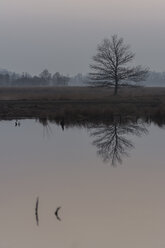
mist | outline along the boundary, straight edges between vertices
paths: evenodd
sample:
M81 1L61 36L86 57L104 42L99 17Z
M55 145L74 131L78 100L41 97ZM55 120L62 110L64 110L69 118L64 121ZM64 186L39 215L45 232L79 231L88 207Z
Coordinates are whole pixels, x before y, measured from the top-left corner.
M45 1L35 0L1 0L0 5L0 25L1 29L0 62L0 67L20 73L27 72L34 74L38 74L47 67L51 72L58 71L65 74L74 75L79 72L85 74L89 72L89 66L92 57L96 51L97 44L101 42L106 37L110 37L115 33L124 38L125 42L130 44L132 49L136 54L136 58L135 63L148 66L151 70L164 71L164 56L163 52L165 43L164 24L165 18L164 14L165 2L161 0L156 1L150 0L127 0L109 1L105 0L101 1L87 0L82 1L68 0L49 0Z

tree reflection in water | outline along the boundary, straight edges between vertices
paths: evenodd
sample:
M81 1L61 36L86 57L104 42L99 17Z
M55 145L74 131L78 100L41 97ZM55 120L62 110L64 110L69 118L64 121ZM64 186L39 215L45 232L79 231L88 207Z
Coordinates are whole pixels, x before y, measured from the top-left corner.
M98 148L97 152L99 156L101 156L104 162L108 162L111 161L112 167L122 162L122 157L130 155L127 152L133 148L134 148L133 142L127 136L133 135L140 136L148 133L147 126L151 124L152 119L140 118L135 117L137 116L132 117L112 116L108 122L103 121L100 125L100 121L93 121L87 120L81 121L71 120L69 121L65 120L65 126L66 128L75 126L81 128L86 128L90 131L90 136L94 138L92 144ZM39 122L47 129L47 135L51 129L49 126L49 123L55 123L61 126L64 132L64 127L61 120L64 120L64 116L62 119L57 120L55 119L39 118Z
M109 162L110 160L113 167L119 163L122 164L122 157L125 156L129 156L128 151L133 148L134 148L134 146L131 140L126 137L129 135L133 135L140 136L143 134L147 134L148 132L146 125L143 121L134 122L130 121L126 122L116 121L111 122L113 123L107 124L100 124L95 126L95 125L90 127L90 135L95 138L92 144L97 147L98 151L97 152L99 156L101 156L104 162Z

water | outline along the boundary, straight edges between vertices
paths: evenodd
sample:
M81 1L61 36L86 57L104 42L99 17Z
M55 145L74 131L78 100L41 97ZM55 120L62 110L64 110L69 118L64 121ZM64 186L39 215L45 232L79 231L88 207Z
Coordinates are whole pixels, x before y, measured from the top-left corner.
M108 247L119 248L161 248L165 246L165 239L164 235L165 229L165 165L164 160L165 130L153 124L146 124L142 123L120 126L121 125L102 126L90 125L84 129L75 126L67 128L63 131L60 125L50 124L44 127L34 120L22 120L20 127L15 125L14 121L1 121L0 127L0 248L27 248L32 247L39 248L52 247L65 248L92 248ZM108 150L106 141L113 137L114 131L118 134L119 149L117 158ZM108 147L114 148L116 136ZM56 218L55 212L58 207L61 207L57 214L61 221ZM36 202L38 196L38 207Z

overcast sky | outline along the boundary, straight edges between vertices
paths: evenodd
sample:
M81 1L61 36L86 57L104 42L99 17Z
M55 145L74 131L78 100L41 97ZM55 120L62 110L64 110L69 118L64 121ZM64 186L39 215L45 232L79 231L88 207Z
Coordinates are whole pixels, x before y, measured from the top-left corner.
M135 63L149 66L151 70L165 71L165 34L164 30L165 22L165 0L68 0L0 0L0 68L4 68L18 72L28 72L36 75L46 68L52 72L59 71L65 74L75 74L79 72L85 73L89 72L89 64L93 55L96 53L97 44L101 42L104 38L109 37L115 33L124 38L125 42L131 45L132 51L136 53Z

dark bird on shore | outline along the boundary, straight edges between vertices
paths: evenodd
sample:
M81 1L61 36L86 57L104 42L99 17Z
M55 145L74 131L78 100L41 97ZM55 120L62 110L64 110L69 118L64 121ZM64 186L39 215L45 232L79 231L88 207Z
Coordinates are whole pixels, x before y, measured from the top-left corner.
M36 221L37 227L39 225L39 221L38 210L39 202L39 198L38 196L36 200L35 211Z
M60 211L61 207L57 207L57 208L54 214L55 214L55 215L57 219L57 220L61 221L61 217L60 219L58 212L59 214L59 209Z

